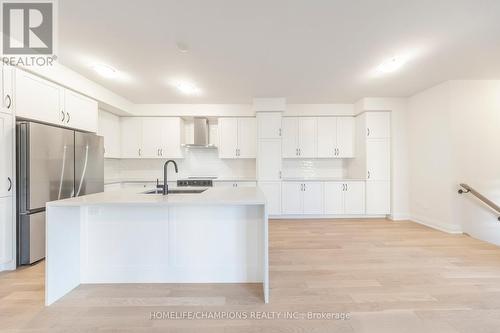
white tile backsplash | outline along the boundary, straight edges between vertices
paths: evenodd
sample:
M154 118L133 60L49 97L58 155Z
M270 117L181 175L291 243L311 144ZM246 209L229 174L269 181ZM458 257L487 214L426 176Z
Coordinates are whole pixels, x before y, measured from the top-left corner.
M186 148L184 159L175 159L178 165L179 173L175 174L173 166L169 166L168 176L170 180L177 180L177 178L184 178L190 176L217 176L221 178L255 178L256 174L255 159L238 159L232 160L219 158L217 149L200 149ZM125 159L119 160L105 159L105 177L106 181L117 179L128 180L154 180L163 178L163 166L166 160L148 159Z
M282 159L283 177L288 178L312 178L317 177L340 178L344 178L347 173L346 166L343 159Z

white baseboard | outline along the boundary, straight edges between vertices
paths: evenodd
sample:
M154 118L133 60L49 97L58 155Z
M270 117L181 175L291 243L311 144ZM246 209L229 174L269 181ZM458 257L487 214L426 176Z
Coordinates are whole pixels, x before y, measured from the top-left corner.
M322 215L270 215L269 218L272 219L365 219L372 218L385 219L387 215L326 215L320 214Z
M405 215L391 214L392 215L388 215L388 217L390 220L397 221L402 221L409 220L411 219L409 215Z
M433 219L420 216L413 216L408 219L419 224L421 224L434 229L448 233L453 234L462 234L463 232L459 226L455 226L453 225L440 223L439 221Z

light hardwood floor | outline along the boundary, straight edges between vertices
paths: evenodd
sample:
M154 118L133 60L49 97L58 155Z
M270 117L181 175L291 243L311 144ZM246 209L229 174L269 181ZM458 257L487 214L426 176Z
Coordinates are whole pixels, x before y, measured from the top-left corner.
M5 332L90 332L94 331L113 332L396 332L434 332L438 333L459 332L500 332L500 248L462 235L451 235L409 222L393 222L385 220L316 220L282 221L270 222L270 258L271 304L263 305L260 285L143 285L82 285L51 307L43 307L44 263L12 272L0 274L0 331ZM350 312L349 320L150 320L151 311L242 311L248 314L252 311L306 312Z

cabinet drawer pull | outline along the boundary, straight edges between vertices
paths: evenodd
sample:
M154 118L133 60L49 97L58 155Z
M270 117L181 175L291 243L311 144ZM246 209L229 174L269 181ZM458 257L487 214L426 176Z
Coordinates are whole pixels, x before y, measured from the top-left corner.
M66 117L64 112L65 111L61 110L62 117L61 121L64 122L65 121L65 117Z
M370 171L368 171L367 176L367 177L369 180L371 176Z
M12 181L10 177L7 178L9 183L9 187L8 187L7 191L10 192L12 188Z
M141 156L141 150L139 147L138 151L138 155Z
M163 150L161 147L160 152L160 156L163 156Z
M370 128L367 128L367 136L370 136Z
M278 134L281 138L282 134L282 130L283 129L279 128L278 133Z
M70 119L70 115L67 111L67 121L65 122L69 123Z
M12 101L10 95L7 94L5 98L6 106L7 109L11 109L10 108L12 104Z

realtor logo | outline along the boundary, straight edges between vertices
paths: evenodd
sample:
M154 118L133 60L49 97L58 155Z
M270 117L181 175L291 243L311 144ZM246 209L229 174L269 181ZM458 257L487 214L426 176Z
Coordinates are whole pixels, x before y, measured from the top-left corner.
M54 2L2 2L3 34L3 55L52 55L54 52Z

